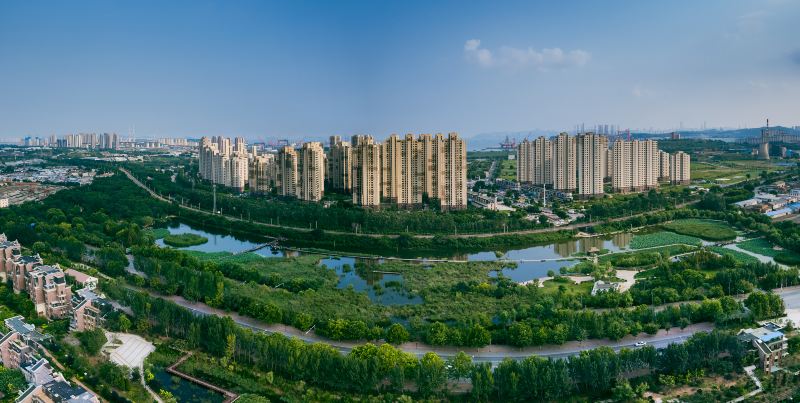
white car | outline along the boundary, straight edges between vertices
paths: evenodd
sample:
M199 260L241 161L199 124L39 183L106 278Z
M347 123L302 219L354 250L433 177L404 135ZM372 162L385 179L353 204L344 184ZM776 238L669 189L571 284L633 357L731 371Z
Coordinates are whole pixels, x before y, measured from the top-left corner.
M644 341L639 341L634 344L636 348L637 347L642 347L646 345L647 343Z

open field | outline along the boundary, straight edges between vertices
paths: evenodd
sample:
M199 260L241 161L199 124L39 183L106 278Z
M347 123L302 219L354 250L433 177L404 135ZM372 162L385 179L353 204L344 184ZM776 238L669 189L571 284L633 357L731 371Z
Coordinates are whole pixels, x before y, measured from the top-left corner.
M722 185L738 183L748 179L748 175L751 177L756 177L763 171L771 172L782 168L769 161L743 159L741 160L731 160L716 162L697 162L693 161L691 165L691 176L693 180L702 179Z
M779 249L774 249L772 244L765 239L761 238L753 239L737 244L740 248L751 252L765 256L772 257L776 262L789 265L795 265L800 264L800 254L789 250Z
M758 263L759 259L751 255L734 250L722 247L714 246L710 248L710 250L723 256L729 256L733 258L737 261L744 264L754 263Z
M516 178L517 160L500 160L497 175L498 178L514 181Z
M681 220L677 220L663 224L662 227L675 233L699 238L711 241L717 241L730 240L735 238L737 234L728 224L720 221L693 219L685 219Z

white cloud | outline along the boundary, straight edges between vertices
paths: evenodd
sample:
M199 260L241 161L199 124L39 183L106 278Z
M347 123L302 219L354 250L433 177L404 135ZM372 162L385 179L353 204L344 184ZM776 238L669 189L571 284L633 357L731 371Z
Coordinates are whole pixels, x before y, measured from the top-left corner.
M522 49L504 46L494 52L486 48L481 47L481 41L477 39L470 39L464 43L464 51L466 59L483 67L534 68L540 70L558 69L576 66L584 66L591 58L591 54L583 50L577 50L565 51L559 48L546 48L538 50L532 48Z

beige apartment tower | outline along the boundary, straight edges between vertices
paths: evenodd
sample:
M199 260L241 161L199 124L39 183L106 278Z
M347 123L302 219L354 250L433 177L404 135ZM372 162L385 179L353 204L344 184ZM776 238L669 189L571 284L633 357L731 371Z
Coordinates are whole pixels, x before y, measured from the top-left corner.
M616 140L613 147L613 160L612 189L617 192L641 191L656 188L660 171L661 159L656 140L634 140L630 141Z
M296 150L290 146L284 146L279 152L277 158L277 177L276 186L278 190L278 194L282 196L297 196L298 168L298 156Z
M327 158L327 168L325 172L326 178L326 186L339 191L350 192L352 187L352 182L351 178L352 172L352 147L350 143L342 141L340 136L330 136L329 152Z
M674 184L689 184L691 180L690 167L690 155L682 151L678 151L671 156L670 161L670 181Z
M607 145L606 137L592 133L586 133L576 136L576 152L577 156L576 160L577 180L578 194L582 197L587 197L603 194L603 181L605 166L605 160Z
M251 193L260 194L266 194L270 192L274 186L276 173L276 159L274 154L265 154L263 155L254 156L249 165L249 172L248 179L250 191Z
M325 154L321 142L305 142L300 150L299 163L299 178L297 186L297 197L302 200L311 201L317 201L321 200L324 194Z
M575 138L566 133L561 133L554 138L552 147L553 151L552 169L553 175L553 186L555 190L570 192L577 190L576 169L576 145Z
M517 178L519 183L528 183L536 185L548 185L553 183L552 165L553 161L553 151L552 142L546 138L541 136L532 141L525 140L518 145L517 160Z
M670 154L666 152L659 150L659 175L658 181L670 181Z
M352 152L351 172L353 203L356 205L375 208L380 206L381 198L381 146L375 142L372 136L360 135L356 135L351 138Z

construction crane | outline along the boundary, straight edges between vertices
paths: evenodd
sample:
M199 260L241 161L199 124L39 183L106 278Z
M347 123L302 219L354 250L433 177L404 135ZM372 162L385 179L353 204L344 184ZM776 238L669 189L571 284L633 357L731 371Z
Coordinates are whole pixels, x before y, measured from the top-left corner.
M506 150L514 150L516 147L516 139L511 139L507 136L506 136L504 141L500 143L500 145L501 149Z

